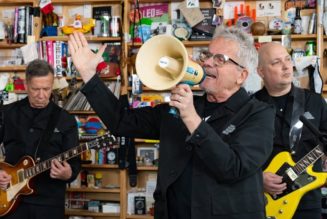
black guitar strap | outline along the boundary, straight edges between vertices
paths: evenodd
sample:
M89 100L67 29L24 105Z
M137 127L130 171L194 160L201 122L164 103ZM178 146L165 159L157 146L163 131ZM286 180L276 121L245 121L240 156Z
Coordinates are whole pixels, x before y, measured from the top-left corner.
M289 142L290 148L292 153L294 153L301 137L302 130L303 126L303 124L299 119L299 118L304 112L305 97L304 90L296 87L294 87L294 98L292 112L290 128L289 135Z
M39 162L40 161L40 157L38 156L39 150L40 147L44 147L43 148L48 145L50 139L54 131L56 123L57 123L59 114L60 112L60 108L56 106L53 106L53 108L49 117L50 117L46 128L43 133L37 146L35 152L34 156L35 162Z

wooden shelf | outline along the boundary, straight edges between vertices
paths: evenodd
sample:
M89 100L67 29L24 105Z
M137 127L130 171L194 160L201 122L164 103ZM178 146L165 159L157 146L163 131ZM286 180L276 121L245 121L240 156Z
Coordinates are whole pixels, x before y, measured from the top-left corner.
M55 4L70 4L68 5L77 4L82 5L86 3L93 4L97 4L97 3L99 4L103 3L104 4L117 4L122 2L119 0L83 0L85 1L77 0L52 0L52 3Z
M89 35L91 36L86 36L87 41L96 42L120 42L121 40L121 38L119 37L101 37L95 36ZM48 40L57 41L68 41L68 36L50 36L48 37L44 37L40 38L40 41L50 41Z
M137 170L148 171L157 171L158 169L158 167L156 166L145 166L141 165L143 166L137 166Z
M126 215L126 218L131 219L152 219L155 217L153 216L152 216L148 214L146 215Z
M15 91L11 91L8 93L22 94L27 94L27 91L25 90L13 90Z
M208 46L210 42L211 41L181 41L184 45L186 47L193 47ZM303 35L299 34L294 34L290 36L292 40L305 40L316 39L316 34ZM283 35L264 35L264 37L271 36L273 40L279 40L281 39ZM134 43L134 46L136 47L140 47L144 44L142 43ZM255 40L258 40L259 37L262 37L260 36L253 36ZM132 45L132 43L128 43L128 46L131 47ZM327 38L327 37L325 38L326 40Z
M92 115L97 114L93 111L89 111L77 110L70 110L69 112L70 114L83 115L90 115L88 114Z
M12 43L10 44L2 41L1 43L0 41L0 49L14 49L19 48L27 44Z
M19 0L0 0L0 5L15 5L13 6L22 5L29 5L34 3L34 0L23 0L25 1Z
M181 41L184 45L184 46L188 47L201 46L208 46L210 42L211 41ZM142 43L134 43L134 46L136 47L140 47L144 44ZM128 43L128 46L131 47L132 45L132 43Z
M87 216L104 217L106 218L111 217L115 217L115 218L120 216L119 213L110 213L94 212L86 210L80 209L65 209L65 215L74 216L78 215L79 216Z
M322 89L323 92L327 92L327 84L324 84L323 87L323 91Z
M302 34L292 34L291 37L292 40L306 40L315 39L317 38L316 34L300 35ZM273 40L279 40L281 39L283 35L269 35L270 36L271 36ZM261 36L254 36L254 39L256 40ZM268 36L268 35L264 35L267 36Z
M21 65L19 66L0 66L0 72L24 72L26 70L26 66L25 65Z
M118 165L114 164L100 164L102 165L98 164L82 164L82 168L86 168L101 169L118 169Z
M120 193L120 189L119 188L115 189L103 188L67 188L66 191L69 192L79 192L96 193Z
M102 80L107 81L115 81L119 78L117 77L100 77ZM72 80L72 77L65 77L65 79L69 81ZM76 77L76 80L79 81L83 81L81 77Z

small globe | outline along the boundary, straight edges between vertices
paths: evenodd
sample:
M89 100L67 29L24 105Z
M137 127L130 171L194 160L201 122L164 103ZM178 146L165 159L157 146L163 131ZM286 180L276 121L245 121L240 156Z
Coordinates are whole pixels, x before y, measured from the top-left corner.
M264 35L266 31L266 27L264 23L260 22L255 22L251 25L251 29L252 35Z

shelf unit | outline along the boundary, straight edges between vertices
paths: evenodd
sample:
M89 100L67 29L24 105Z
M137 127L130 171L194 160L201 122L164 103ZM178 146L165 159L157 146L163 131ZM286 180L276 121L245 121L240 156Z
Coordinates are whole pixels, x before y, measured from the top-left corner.
M92 187L68 187L66 191L66 197L68 198L70 193L75 193L82 194L86 199L91 200L110 201L119 202L121 209L126 209L126 187L121 185L126 185L126 170L120 170L117 164L82 164L82 170L87 170L88 173L96 174L97 172L101 172L103 177L102 180L102 188ZM66 217L73 216L88 216L92 217L96 219L101 218L116 219L121 218L125 218L125 211L120 210L120 213L112 213L94 212L83 209L74 209L66 208L65 213ZM86 111L81 110L77 111L69 111L70 114L75 115L87 116L89 115L94 116L97 114L93 111ZM91 140L86 140L80 139L80 142L87 142Z
M292 48L305 48L305 43L308 41L315 41L317 46L316 54L321 57L321 66L320 70L323 78L323 82L326 83L327 75L327 36L323 36L322 26L317 24L317 34L308 34L304 35L300 34L292 34L291 37L292 42L291 43ZM210 41L182 41L187 50L191 53L193 47L200 47L209 45ZM129 34L129 25L128 21L129 19L128 14L132 7L133 1L129 0L125 0L125 7L124 20L127 21L124 25L124 32ZM144 174L158 171L156 167L138 166L138 172L140 176L137 177L142 181L144 177ZM127 59L127 65L124 69L124 76L126 80L132 68L135 74L134 68L135 56ZM162 3L183 2L180 0L163 0L159 1L147 0L140 0L139 3ZM131 48L131 47L138 48L142 47L142 43L135 43L127 42L125 48L126 55ZM146 215L127 215L126 218L136 219L140 218L145 219L152 219L154 216ZM301 15L309 15L313 12L318 12L318 4L316 9L306 9L301 11ZM212 2L208 0L200 0L200 7L203 8L208 7ZM246 0L244 4L250 5L251 8L255 8L256 0ZM273 41L281 41L283 35L270 35ZM141 89L145 92L168 92L166 91L155 91L144 86ZM141 144L145 143L144 139L135 139L135 144ZM267 24L272 17L266 17L263 21ZM325 84L323 90L327 97L327 84ZM133 89L128 85L125 89L130 93ZM286 0L281 0L281 7L284 7ZM261 36L254 36L254 40L258 41ZM194 91L198 91L201 89L193 88ZM232 2L234 0L227 0L228 2ZM326 50L324 58L324 48ZM130 187L127 185L127 191ZM319 14L316 16L319 17Z
M89 171L89 173L94 173L99 171L103 174L102 184L105 185L111 184L107 188L106 186L99 188L91 188L87 187L75 188L67 188L66 193L66 197L71 193L77 193L82 194L87 199L93 200L110 201L120 202L120 208L124 209L125 195L125 189L121 186L125 181L125 175L124 170L120 170L117 165L111 165L107 164L103 165L89 164L83 164L81 169L85 169ZM97 218L124 218L124 212L120 210L120 213L110 213L94 212L83 209L66 209L65 214L67 216L91 216ZM118 186L112 186L116 184Z
M93 171L102 171L108 173L115 172L116 180L119 180L120 188L108 189L86 188L68 188L66 193L75 192L84 193L92 197L101 198L113 197L120 202L120 214L97 213L84 210L66 210L66 216L90 216L95 218L148 219L152 219L154 216L146 215L127 215L127 192L129 188L127 171L119 169L117 165L96 165L84 164L81 168ZM78 7L85 4L89 4L98 6L109 5L113 6L112 10L114 15L120 15L121 7L124 7L124 14L120 16L126 21L130 20L128 16L133 0L87 0L83 1L77 0L52 0L53 5L63 5L63 13L67 13L68 8ZM327 78L327 36L323 36L322 26L318 24L317 34L303 35L291 35L292 42L292 46L299 46L303 47L306 41L311 40L315 40L317 44L317 53L321 58L321 73L325 82ZM94 43L111 42L122 42L122 51L127 54L132 45L129 41L128 43L123 42L121 37L100 37L87 35L87 40ZM122 66L122 90L131 91L131 87L128 87L128 73L133 61L127 55L124 58L127 64ZM25 5L37 6L39 1L35 0L28 0L24 1L18 0L0 0L0 5L4 8ZM158 169L156 166L137 166L139 173L138 177L141 185L145 183L144 179L147 174L156 173ZM208 46L210 41L183 41L183 43L189 52L194 47ZM24 72L27 66L0 66L0 72ZM18 48L26 44L10 44L0 41L0 51L5 50L9 51ZM68 41L68 36L44 37L39 39L36 35L36 39L42 41L52 40L61 41ZM148 3L181 2L181 0L161 0L157 1L151 0L140 0L140 3ZM76 115L96 115L95 111L71 111L70 113ZM142 139L135 139L136 144L154 144L159 141ZM200 0L200 6L208 8L212 4L212 0ZM129 23L125 22L123 28L125 34L129 33ZM256 0L246 0L245 3L250 5L251 9L255 4ZM281 40L282 35L271 35L272 40ZM150 89L143 86L143 91L148 92L154 92ZM311 13L315 10L313 9L302 11L306 14ZM325 84L322 91L327 95L327 85ZM137 47L141 47L142 43L134 43L133 46ZM200 91L200 88L193 88L194 91ZM259 36L254 36L255 40L259 40ZM280 4L284 6L285 0ZM116 78L108 79L109 80L116 80ZM324 57L324 50L326 50L326 54ZM78 77L77 81L82 81ZM269 16L267 20L271 19ZM67 78L69 81L71 78Z

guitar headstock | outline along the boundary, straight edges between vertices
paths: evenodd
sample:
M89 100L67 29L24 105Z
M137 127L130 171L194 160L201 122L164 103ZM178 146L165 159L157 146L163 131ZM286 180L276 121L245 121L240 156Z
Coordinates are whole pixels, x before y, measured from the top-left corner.
M98 137L90 142L88 142L89 148L95 148L97 149L107 147L111 147L116 143L116 139L115 136L114 136L108 132L107 132L103 135Z

